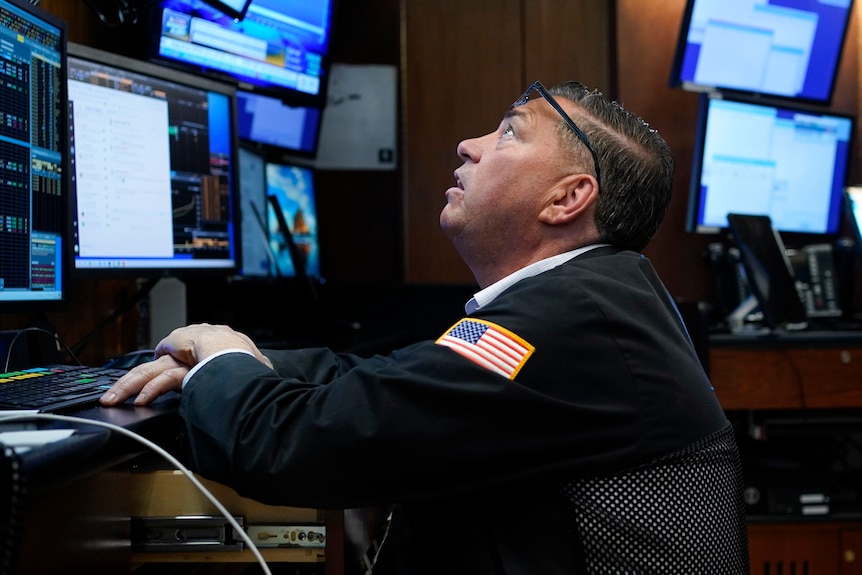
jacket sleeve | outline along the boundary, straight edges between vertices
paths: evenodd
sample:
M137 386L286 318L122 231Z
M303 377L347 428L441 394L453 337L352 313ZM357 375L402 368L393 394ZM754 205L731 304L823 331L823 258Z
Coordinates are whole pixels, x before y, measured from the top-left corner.
M576 465L594 466L610 453L629 450L635 410L619 405L578 405L555 398L476 365L450 349L427 341L405 348L386 357L361 358L340 356L324 349L278 353L275 372L251 357L238 354L215 358L190 380L182 396L181 409L193 468L204 475L226 483L245 495L270 503L324 507L354 507L432 495L455 494L549 473Z

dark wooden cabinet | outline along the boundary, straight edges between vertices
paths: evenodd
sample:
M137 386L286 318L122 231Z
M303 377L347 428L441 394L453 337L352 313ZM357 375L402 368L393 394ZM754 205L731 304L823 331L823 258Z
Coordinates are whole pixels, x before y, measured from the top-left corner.
M712 340L710 350L710 376L721 404L727 410L842 408L862 408L862 334L823 333L815 337L795 336L790 341L751 337L736 338L730 337Z
M826 333L807 337L802 333L786 338L738 338L729 336L712 339L710 350L710 375L718 397L726 410L755 417L762 413L799 414L798 419L803 421L807 414L817 413L817 421L839 423L858 410L862 411L862 334ZM808 519L801 516L772 518L767 515L754 518L749 525L749 543L752 575L796 574L801 575L832 574L862 574L862 522L836 520L827 515L817 519Z

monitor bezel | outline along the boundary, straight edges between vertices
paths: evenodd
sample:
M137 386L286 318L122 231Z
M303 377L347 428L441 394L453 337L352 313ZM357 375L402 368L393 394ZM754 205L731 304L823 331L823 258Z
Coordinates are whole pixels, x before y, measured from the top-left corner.
M230 149L232 176L229 181L229 190L234 254L232 266L221 266L210 268L193 266L149 267L130 268L116 267L94 268L79 268L75 266L74 241L68 247L69 261L67 266L73 279L138 279L168 277L186 278L195 277L233 277L241 267L242 247L239 200L239 146L235 86L179 71L172 68L104 51L84 45L69 42L69 57L115 67L193 88L222 94L228 98L230 114ZM70 187L68 214L68 227L71 241L75 220L75 201Z
M242 20L244 17L252 1L253 0L244 0L239 8L235 8L227 2L219 0L203 0L225 14L237 20Z
M743 95L730 96L718 93L704 93L699 96L698 110L686 209L685 232L707 235L725 234L728 230L728 226L707 226L698 222L698 213L702 199L701 178L704 165L704 153L709 107L712 101L723 101L779 108L803 113L807 112L849 120L851 128L847 146L848 150L844 173L844 180L838 184L841 189L846 185L852 159L851 154L855 144L856 117L851 114L802 103L759 96ZM831 207L837 210L832 229L821 232L809 232L777 228L788 245L807 244L813 241L832 241L839 236L841 229L841 214L843 210L843 199L833 191Z
M786 95L748 90L727 86L704 84L692 81L685 80L681 78L683 64L687 50L687 40L691 24L691 19L695 4L700 0L686 0L685 6L676 41L668 83L671 88L681 89L686 91L711 94L725 94L731 97L762 96L774 99L805 104L830 105L833 98L841 64L843 59L846 42L851 20L854 16L854 0L849 0L847 14L841 34L841 38L832 72L831 84L825 97L801 96Z
M295 89L274 84L252 84L246 79L232 73L161 55L160 46L163 13L165 8L165 0L160 0L149 7L147 13L141 19L141 26L143 33L141 44L143 51L140 58L162 65L174 68L178 70L235 86L237 90L262 94L283 100L287 104L294 106L298 105L322 107L326 105L332 61L333 31L336 26L336 13L338 0L329 0L329 13L327 50L321 57L320 89L315 95Z
M13 313L38 314L49 312L65 311L70 298L71 280L67 257L69 248L68 207L68 197L70 189L70 177L69 173L70 159L68 128L68 89L65 81L60 81L60 95L61 119L57 125L60 131L63 175L61 176L64 198L60 223L61 252L59 260L61 264L59 277L60 293L58 297L49 299L0 299L0 313ZM60 36L59 49L61 80L68 74L68 25L64 20L25 0L3 0L6 4L31 15L58 29Z

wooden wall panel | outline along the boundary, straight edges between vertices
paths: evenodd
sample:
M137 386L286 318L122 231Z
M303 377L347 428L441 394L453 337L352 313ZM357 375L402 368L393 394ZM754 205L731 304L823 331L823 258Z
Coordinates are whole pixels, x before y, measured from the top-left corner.
M445 204L445 191L454 184L453 172L461 163L456 154L456 145L463 139L485 134L495 129L505 110L523 89L520 0L441 0L426 2L403 0L402 5L402 100L403 110L405 275L408 282L420 283L445 281L471 283L475 280L439 227L439 214Z
M614 41L614 0L536 0L525 2L524 14L525 72L524 85L537 79L547 86L570 80L576 80L592 88L597 88L606 94L613 95L616 89L613 56L615 48Z
M96 27L95 15L85 2L81 1L59 0L42 0L37 6L67 22L68 36L71 41L78 43L87 43L94 34Z

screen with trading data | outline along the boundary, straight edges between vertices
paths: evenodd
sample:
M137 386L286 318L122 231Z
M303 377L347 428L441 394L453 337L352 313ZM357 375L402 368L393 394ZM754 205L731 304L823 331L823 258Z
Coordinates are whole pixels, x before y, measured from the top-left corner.
M46 310L61 306L64 299L64 234L66 214L64 167L67 161L65 112L66 102L65 70L66 30L63 22L25 2L0 0L0 137L0 274L0 309L19 311L31 308Z

